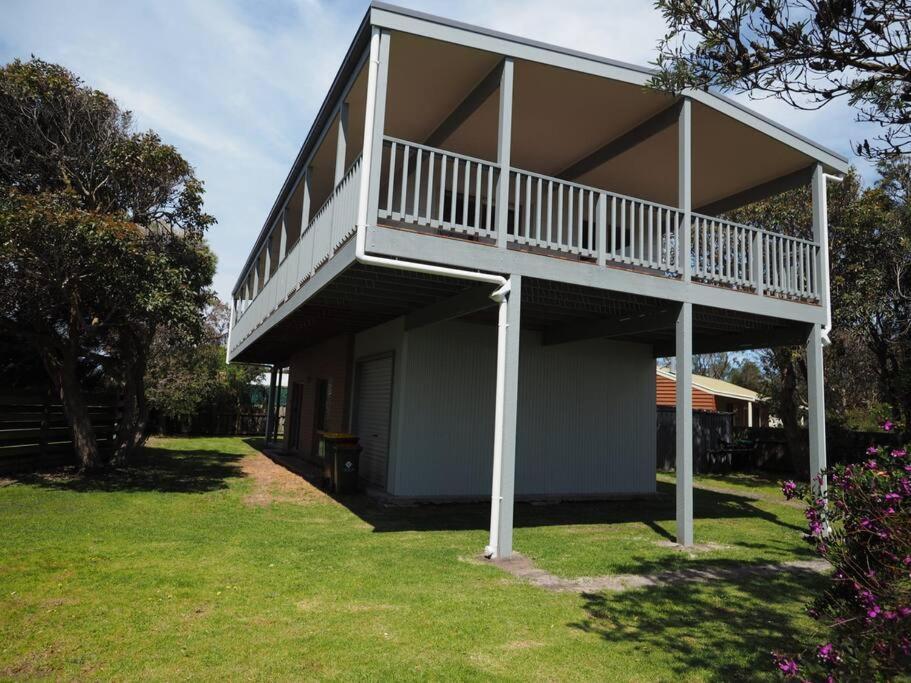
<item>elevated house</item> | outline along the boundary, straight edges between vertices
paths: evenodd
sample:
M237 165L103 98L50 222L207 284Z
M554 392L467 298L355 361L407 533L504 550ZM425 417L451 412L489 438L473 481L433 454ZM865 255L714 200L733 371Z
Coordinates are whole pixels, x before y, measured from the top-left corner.
M692 544L692 353L802 343L809 351L810 434L814 472L824 465L822 343L829 324L825 193L826 175L846 172L846 159L726 98L700 91L675 96L647 88L649 69L372 2L235 285L228 359L290 368L290 397L284 446L306 454L313 452L315 430L352 431L361 439L363 484L391 496L420 499L491 497L490 557L511 554L513 503L517 497L624 496L655 492L655 357L677 356L676 404L681 426L677 446L677 538L682 545ZM809 182L814 190L814 236L810 241L720 219L724 211Z

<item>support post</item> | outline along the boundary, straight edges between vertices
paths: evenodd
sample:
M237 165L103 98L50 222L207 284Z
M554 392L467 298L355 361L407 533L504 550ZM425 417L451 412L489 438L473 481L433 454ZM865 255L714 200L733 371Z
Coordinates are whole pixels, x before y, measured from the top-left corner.
M521 312L521 276L511 275L510 280L510 291L505 304L500 304L498 327L498 367L502 364L504 369L496 388L495 423L502 426L495 430L492 484L490 539L484 555L490 558L507 559L512 555L515 461Z
M813 173L811 183L812 209L812 223L813 241L820 246L817 267L817 285L819 289L819 302L823 309L827 311L827 325L830 321L829 306L829 256L827 246L828 241L826 180L822 164L816 164Z
M692 123L691 102L689 98L683 98L678 117L678 207L683 213L683 224L678 236L678 252L680 261L678 265L684 281L690 281L692 276L691 255L691 244L692 222L691 218L692 206Z
M692 394L692 304L688 302L681 303L676 325L676 529L677 543L683 546L693 545L693 417Z
M279 250L278 261L280 265L283 262L287 253L288 239L288 231L287 227L288 223L287 216L288 218L288 207L286 206L283 210L279 226L280 234Z
M511 58L505 58L503 64L499 92L498 139L497 146L497 161L499 168L496 196L496 214L497 246L503 248L507 247L507 233L509 198L512 113L514 63Z
M273 365L271 369L270 376L269 392L267 397L265 435L264 435L266 442L269 442L272 432L272 427L273 407L275 395L276 377L277 368Z
M278 429L280 405L282 389L283 368L279 367L277 373L277 379L274 403L273 411L272 428L271 441L276 442L278 435Z
M340 106L339 113L334 180L333 187L337 186L344 176L345 170L345 161L347 152L349 108L347 102L342 102Z
M822 333L820 325L813 324L807 342L808 433L809 432L810 482L817 494L823 493L826 488L826 480L824 476L817 482L817 477L826 469L826 440L825 417L824 380Z
M759 230L754 230L751 240L751 262L750 267L753 284L756 294L761 296L764 292L764 278L763 233Z
M370 158L370 168L361 170L370 174L367 195L367 225L373 225L377 223L382 167L384 134L390 48L390 33L384 30L380 33L379 53L376 74L376 94L373 121L367 121L366 125L373 125L373 147ZM374 27L375 32L381 30Z

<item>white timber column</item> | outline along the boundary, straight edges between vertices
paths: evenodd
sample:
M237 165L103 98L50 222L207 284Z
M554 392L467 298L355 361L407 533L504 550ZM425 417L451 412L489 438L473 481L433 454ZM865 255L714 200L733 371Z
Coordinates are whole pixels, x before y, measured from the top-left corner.
M288 222L287 218L288 214L288 207L286 205L282 212L279 226L280 234L279 250L278 261L280 265L283 262L287 253L287 241L288 233L287 226Z
M498 183L496 193L496 213L497 247L507 248L507 233L510 177L513 91L514 61L510 58L504 58L499 91L498 137L497 148L497 163L499 167Z
M826 488L825 476L820 483L815 478L826 469L826 442L823 351L821 325L813 324L807 342L808 433L809 432L810 482L817 494L824 492Z
M344 176L348 137L348 130L349 108L347 102L342 102L339 110L339 114L336 151L335 170L333 187L337 186Z
M497 386L497 410L502 409L502 432L494 435L495 443L493 462L490 537L485 556L494 559L505 559L511 557L512 551L515 475L515 458L519 369L521 305L521 276L513 274L510 278L510 291L505 309L501 308L498 326L505 326L505 342L498 345L498 354L505 353L505 371L502 378L503 384ZM498 440L500 447L495 447Z
M690 281L692 276L691 254L692 170L692 115L691 102L689 98L684 98L678 116L678 207L683 213L682 224L678 239L679 257L682 277L684 281Z
M365 121L365 125L372 125L372 135L373 147L371 151L370 162L371 168L361 170L369 173L367 200L367 225L376 225L378 213L380 182L382 169L383 149L383 140L385 132L385 123L390 47L390 41L391 37L388 31L382 30L380 34L377 66L376 73L376 94L373 121Z
M810 483L819 494L826 490L826 480L824 476L820 483L816 479L826 468L826 441L825 418L823 343L823 328L818 324L813 324L807 339L808 425L809 439ZM829 292L829 257L827 249L827 206L826 179L822 165L817 163L811 180L813 241L821 246L818 266L819 270L820 304L827 313L828 320Z
M273 365L271 369L269 391L267 399L266 414L265 439L268 443L271 440L273 416L273 408L276 392L277 370L276 366Z
M683 546L693 545L693 417L692 394L692 303L686 302L680 305L676 326L676 497L676 529L677 543Z

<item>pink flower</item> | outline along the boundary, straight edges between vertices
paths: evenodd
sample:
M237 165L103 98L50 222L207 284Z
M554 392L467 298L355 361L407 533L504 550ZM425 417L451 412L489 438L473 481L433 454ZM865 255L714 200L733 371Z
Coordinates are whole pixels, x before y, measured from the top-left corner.
M881 612L881 608L877 605L874 604L867 612L867 616L871 619L877 618Z
M783 494L789 501L796 496L797 490L797 484L793 481L789 480L782 483L781 488Z
M799 668L797 663L794 659L785 658L778 660L777 665L785 676L796 676Z
M877 454L879 449L875 446L869 446L866 451L867 456L872 456Z
M888 432L892 430L894 426L894 424L891 420L887 419L883 422L882 426L883 430Z
M866 468L871 470L875 470L877 467L877 461L874 459L869 459L865 464Z
M900 458L905 457L907 453L905 449L893 449L891 452L891 456L894 458Z
M818 648L817 654L820 659L824 661L831 661L834 657L834 646L830 643L826 643Z

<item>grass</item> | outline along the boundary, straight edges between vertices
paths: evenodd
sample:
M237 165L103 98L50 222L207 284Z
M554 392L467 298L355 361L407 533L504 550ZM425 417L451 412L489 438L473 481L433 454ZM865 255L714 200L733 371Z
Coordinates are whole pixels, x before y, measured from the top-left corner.
M226 439L156 439L132 469L99 479L25 476L0 488L0 679L37 678L71 679L104 678L168 680L179 678L383 680L387 679L712 680L770 678L769 650L795 648L813 625L800 608L820 582L820 577L782 572L770 577L586 595L546 592L475 559L486 541L487 509L483 506L440 506L397 509L381 508L360 497L327 498L296 481L256 479L248 467L260 458L244 440ZM662 475L657 500L643 502L517 506L515 546L547 570L565 577L654 570L705 563L772 562L809 557L800 536L801 510L775 501L743 498L744 482L713 479L709 485L732 492L696 490L696 539L723 547L692 555L658 545L673 533L673 496L668 478Z

